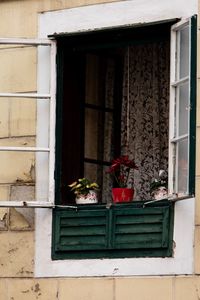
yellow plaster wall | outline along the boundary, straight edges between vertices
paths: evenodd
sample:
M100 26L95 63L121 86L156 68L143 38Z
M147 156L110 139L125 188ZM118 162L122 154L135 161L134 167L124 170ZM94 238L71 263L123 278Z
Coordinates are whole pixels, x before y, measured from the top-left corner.
M43 300L119 300L199 300L200 296L200 279L197 275L193 277L190 276L186 277L154 277L156 278L147 277L143 278L139 277L133 278L101 278L85 279L81 278L77 279L72 278L66 279L15 279L11 279L7 278L0 281L0 290L1 300L34 300L38 299Z
M195 220L195 243L194 247L195 251L195 260L194 265L196 274L200 274L200 162L199 158L200 148L200 54L199 56L200 50L200 21L198 17L198 22L197 43L197 114L196 143L196 192L196 196L195 201L196 199ZM200 0L199 2L199 16L200 14Z
M200 300L200 276L180 276L113 278L61 278L37 279L33 277L34 267L34 239L33 222L34 214L31 210L28 215L21 211L13 209L1 208L0 214L0 300L101 300ZM117 2L117 0L110 1L102 0L9 0L0 2L0 37L36 37L38 12L61 9L106 2ZM24 105L25 101L20 99L13 104L11 99L2 99L0 114L0 145L22 145L33 146L35 142L35 128L36 108L33 102ZM34 198L34 177L32 173L34 168L34 158L32 154L27 154L22 158L17 153L7 154L3 153L3 162L0 167L0 201L23 197L30 193L30 199ZM36 90L36 83L35 68L36 60L35 51L24 49L25 54L21 59L15 58L9 62L9 53L12 49L0 49L3 55L0 59L1 70L0 87L5 91L9 88L13 91L29 92ZM197 159L196 178L195 256L195 273L200 275L200 160ZM197 156L200 151L200 101L197 105ZM200 60L198 60L198 87L200 86ZM32 75L23 77L27 70L33 70ZM11 74L6 66L6 62L10 63ZM10 165L4 163L8 157ZM198 88L198 95L200 95L200 89ZM17 74L18 70L22 71Z

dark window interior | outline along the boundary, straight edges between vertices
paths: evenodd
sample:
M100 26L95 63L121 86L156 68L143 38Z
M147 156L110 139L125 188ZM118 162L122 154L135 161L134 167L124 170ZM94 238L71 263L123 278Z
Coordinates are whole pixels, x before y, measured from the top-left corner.
M126 116L127 98L135 97L134 93L138 88L141 99L147 97L150 103L160 97L161 91L165 90L165 96L169 91L169 51L170 29L171 23L135 28L126 28L119 30L108 30L82 34L57 36L58 50L57 62L58 68L58 76L56 140L56 203L65 204L74 203L73 195L69 192L67 185L81 177L87 177L96 182L101 186L100 202L107 203L106 195L113 184L106 173L106 169L112 159L124 153L125 141L125 136L134 134L142 135L137 130L137 126L128 119L124 121L124 114ZM155 80L151 81L146 70L151 74L151 65L146 57L140 58L143 63L143 68L138 72L138 66L131 66L138 78L140 76L147 85L144 89L149 90L148 95L139 90L140 83L134 86L136 76L132 78L131 87L128 83L130 97L126 92L125 75L132 62L136 64L134 60L126 62L131 48L133 58L139 46L147 52L149 45L159 45L164 42L161 52L158 47L157 55L167 55L163 60L168 69L162 72L162 67L154 72L159 79L165 71L165 87L161 81L156 91L153 85ZM136 162L139 161L142 177L147 191L149 187L145 182L150 181L150 173L155 166L150 163L146 163L139 153L136 140L133 151L137 153ZM133 104L142 110L141 115L147 115L152 108L137 99ZM168 119L161 118L161 127L168 128ZM164 164L162 159L155 167L155 174ZM168 130L165 136L166 144L168 141ZM129 113L133 113L133 105ZM168 106L163 109L168 112ZM143 124L148 125L146 119ZM141 119L139 113L137 119ZM144 169L145 164L148 168Z

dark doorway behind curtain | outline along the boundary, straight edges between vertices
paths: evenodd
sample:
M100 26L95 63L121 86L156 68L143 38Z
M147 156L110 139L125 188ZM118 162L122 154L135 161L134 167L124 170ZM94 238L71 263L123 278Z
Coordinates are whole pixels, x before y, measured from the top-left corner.
M169 42L156 42L148 43L128 47L125 55L122 106L122 123L121 138L122 154L127 154L134 159L140 170L134 172L134 178L135 198L138 200L150 199L150 184L152 179L158 176L159 170L163 169L167 171L168 167L168 149L169 105Z

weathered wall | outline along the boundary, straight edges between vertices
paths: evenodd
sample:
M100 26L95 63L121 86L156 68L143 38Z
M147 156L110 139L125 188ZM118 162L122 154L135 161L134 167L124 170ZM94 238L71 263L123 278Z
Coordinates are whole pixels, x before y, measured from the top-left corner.
M148 300L152 299L173 300L200 300L200 251L200 160L197 159L196 180L196 207L195 230L195 276L179 276L112 278L67 278L38 278L34 278L34 209L0 208L0 299L5 300L33 300L37 299L46 300L87 300L110 299L118 300L127 299ZM36 37L38 30L38 12L74 7L92 4L118 1L94 0L9 0L0 2L0 37ZM35 145L35 134L36 108L34 102L20 99L1 99L0 120L0 145L31 146ZM29 153L25 154L2 152L0 156L0 200L23 200L34 199L35 195L34 155ZM35 51L30 48L25 48L22 55L11 49L3 47L0 51L0 64L1 68L0 85L1 91L6 91L21 92L30 92L36 90L36 58ZM197 111L197 156L200 151L200 106L198 100ZM198 87L200 82L200 61L198 61Z

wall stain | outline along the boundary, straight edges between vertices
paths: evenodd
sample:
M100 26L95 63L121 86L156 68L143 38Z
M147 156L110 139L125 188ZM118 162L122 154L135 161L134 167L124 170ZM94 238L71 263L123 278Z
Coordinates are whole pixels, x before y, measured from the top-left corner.
M29 293L31 291L29 290L26 290L22 291L22 293Z
M9 250L8 251L9 254L16 252L18 249L18 247L14 248L13 248Z

